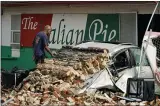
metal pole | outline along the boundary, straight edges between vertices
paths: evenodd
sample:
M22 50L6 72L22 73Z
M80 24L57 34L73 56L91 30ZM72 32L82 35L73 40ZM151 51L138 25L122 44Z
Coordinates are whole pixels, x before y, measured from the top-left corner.
M156 5L151 17L145 32L144 37L146 33L147 32L153 17L158 6L159 2L156 4ZM139 73L140 73L141 67L142 63L141 65L142 60L143 50L143 42L142 40L141 52L140 56L140 60L139 65L140 65L139 69ZM148 41L149 41L150 36L149 34ZM146 48L145 47L145 49L146 49ZM139 76L139 75L138 74L138 76Z
M152 29L150 29L149 35L146 43L144 48L144 53L142 52L143 53L141 57L141 62L146 54L146 49L147 49L149 43L149 40L152 32ZM139 71L138 71L138 78L140 74L141 67L142 65L139 67ZM143 45L142 45L142 50L143 50ZM141 63L141 64L143 64Z

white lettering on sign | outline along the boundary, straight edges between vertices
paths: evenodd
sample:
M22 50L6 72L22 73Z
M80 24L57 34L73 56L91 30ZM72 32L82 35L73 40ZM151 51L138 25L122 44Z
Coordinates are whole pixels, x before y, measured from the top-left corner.
M103 34L103 41L106 41L107 32L107 28L109 27L108 24L106 24L104 29L104 25L103 22L99 19L95 19L90 25L89 30L89 39L92 40L96 40L96 38L98 35ZM113 40L116 36L116 30L112 29L114 30L111 30L110 34L109 32L108 40L107 41L109 41ZM91 36L91 30L92 32L91 28L94 27L94 31L93 38ZM100 26L98 31L98 23Z
M101 33L103 29L103 22L99 19L95 19L97 20L94 20L91 24L89 28L89 37L91 41L92 39L90 33L92 25L93 23L95 27L94 32L94 40L95 40L97 35L101 34ZM97 21L98 22L100 23L100 29L98 33L97 31L97 24L99 24L95 22Z
M109 41L110 41L116 37L116 30L112 30L109 35L108 40ZM112 33L113 33L113 34L112 35Z
M32 21L33 17L29 17L27 18L23 18L22 20L22 24L24 24L24 25L23 29L27 29L36 30L37 28L38 22L34 22Z

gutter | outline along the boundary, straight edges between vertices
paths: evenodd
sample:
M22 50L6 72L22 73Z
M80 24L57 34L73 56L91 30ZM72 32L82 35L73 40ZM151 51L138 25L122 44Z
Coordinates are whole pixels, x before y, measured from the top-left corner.
M69 5L73 4L71 5L76 4L83 4L81 5L86 4L101 3L106 3L103 1L99 2L101 1L76 1L78 2L74 1L41 1L43 2L40 1L38 2L4 2L0 3L2 4L2 7L15 7L24 6L28 6L43 5Z
M25 2L12 2L2 1L1 4L2 7L13 7L28 6L43 5L72 5L76 4L87 5L100 3L102 4L106 3L107 4L153 4L156 2L148 1L138 1L140 2L134 1L37 1L39 2L34 1L28 2L29 1Z

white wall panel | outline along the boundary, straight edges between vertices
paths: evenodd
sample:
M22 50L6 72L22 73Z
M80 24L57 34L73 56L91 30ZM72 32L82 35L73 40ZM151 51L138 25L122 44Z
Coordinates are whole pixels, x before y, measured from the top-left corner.
M121 22L120 27L120 40L123 42L134 43L132 44L138 45L137 39L138 41L137 37L138 39L137 34L137 25L136 16L137 18L136 13L123 13L121 14L120 15L120 24Z
M10 46L11 36L11 15L8 14L10 13L7 13L3 14L1 18L2 18L1 24L2 22L1 26L1 30L2 32L1 31L2 37L2 41L1 39L2 43L2 46Z

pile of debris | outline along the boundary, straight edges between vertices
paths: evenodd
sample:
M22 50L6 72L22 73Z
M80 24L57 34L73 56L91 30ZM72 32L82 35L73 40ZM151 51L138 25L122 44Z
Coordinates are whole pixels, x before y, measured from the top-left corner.
M90 96L86 93L80 94L78 94L78 90L83 87L83 83L87 77L88 76L97 72L105 68L106 67L108 62L109 62L109 58L108 54L106 50L102 53L89 52L87 53L83 51L84 52L80 52L74 53L77 51L68 53L65 51L60 51L56 56L54 60L45 60L45 64L38 64L36 70L30 73L28 77L17 87L17 91L14 91L14 94L11 94L15 97L14 101L10 102L11 103L15 105L27 106L28 105L50 104L66 104L66 103L74 105L77 104L102 104L102 102L107 101L104 103L109 103L107 98L102 98L98 97L101 101L94 100L95 98ZM2 96L6 99L8 99L10 95L6 94ZM111 98L110 101L112 101ZM19 88L22 87L21 89Z
M68 49L62 49L62 51L59 51L54 59L55 60L45 60L45 64L38 64L36 70L32 72L30 72L28 77L24 79L22 83L14 90L11 91L13 92L5 93L2 92L2 99L5 103L8 106L33 106L33 105L37 106L42 105L42 106L49 105L101 105L99 104L108 105L126 105L125 102L119 100L117 96L122 96L122 95L118 93L113 94L110 96L109 94L100 92L100 91L92 93L85 92L81 93L77 92L85 85L83 85L85 80L91 75L105 68L109 62L108 50L101 51L97 54L98 49L96 52L90 51L91 52L83 51L72 51L72 52ZM142 102L138 104L144 104L142 105L149 103L147 102ZM160 103L160 99L157 99L157 103ZM129 105L133 105L133 103L128 103ZM11 99L8 101L6 100Z

